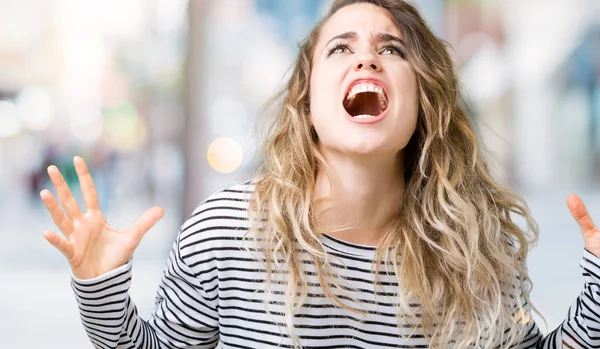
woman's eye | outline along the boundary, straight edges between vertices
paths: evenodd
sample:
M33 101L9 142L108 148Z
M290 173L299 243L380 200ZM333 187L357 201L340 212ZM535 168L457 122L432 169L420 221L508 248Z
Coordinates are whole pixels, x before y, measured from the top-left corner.
M329 50L329 54L328 55L343 53L349 53L351 52L348 46L343 44L341 44L335 46Z
M387 46L389 47L385 47L381 50L381 54L385 55L389 55L390 54L395 55L404 56L403 52L399 49L395 47L391 46Z

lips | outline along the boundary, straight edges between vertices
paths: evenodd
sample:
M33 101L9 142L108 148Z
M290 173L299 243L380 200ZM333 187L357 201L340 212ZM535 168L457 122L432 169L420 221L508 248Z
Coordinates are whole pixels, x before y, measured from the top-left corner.
M344 108L351 118L365 120L370 119L374 119L383 114L387 110L389 103L386 85L380 80L376 79L356 79L348 87L344 98L343 105Z

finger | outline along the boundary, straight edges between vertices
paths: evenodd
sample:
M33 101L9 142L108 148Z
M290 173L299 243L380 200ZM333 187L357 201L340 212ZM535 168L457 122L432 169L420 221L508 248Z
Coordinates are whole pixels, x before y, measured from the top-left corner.
M159 207L153 207L143 213L133 224L130 228L130 231L133 235L135 239L136 244L138 243L148 230L149 230L162 218L164 214L164 210Z
M73 162L80 181L80 186L85 206L88 210L99 209L99 205L97 193L92 177L84 160L80 156L75 156Z
M582 233L588 233L597 230L585 206L579 197L574 194L570 194L567 199L567 204L572 215L579 225L581 229Z
M72 233L73 225L72 221L62 210L54 198L52 194L49 190L45 189L46 190L41 191L40 196L45 206L49 212L54 222L64 235L68 237Z
M67 215L72 218L76 219L83 215L82 214L79 207L62 175L56 166L53 165L48 168L48 173L52 182L55 187L60 201Z
M56 248L70 261L74 254L74 249L72 244L64 239L60 237L55 233L51 231L46 230L43 234L44 238L52 245Z

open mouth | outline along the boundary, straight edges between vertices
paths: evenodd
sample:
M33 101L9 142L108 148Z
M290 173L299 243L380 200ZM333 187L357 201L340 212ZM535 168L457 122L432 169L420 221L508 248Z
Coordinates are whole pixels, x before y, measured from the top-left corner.
M388 99L382 87L372 83L368 83L359 83L353 86L344 100L343 104L348 114L357 119L363 119L374 118L384 112L388 106Z

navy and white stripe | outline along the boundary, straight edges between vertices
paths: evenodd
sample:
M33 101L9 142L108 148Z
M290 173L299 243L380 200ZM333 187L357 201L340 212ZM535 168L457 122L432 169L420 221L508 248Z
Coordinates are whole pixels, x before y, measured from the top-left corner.
M242 249L242 237L249 228L248 201L253 189L252 185L244 183L218 191L203 202L183 225L171 252L156 296L155 307L150 320L140 318L128 294L132 276L131 262L99 277L87 280L71 279L84 327L95 348L248 348L292 348L285 324L283 302L284 284L273 283L274 295L270 302L270 314L266 312L262 284L265 278L264 265L252 254ZM397 285L396 276L380 272L379 278L382 288L374 289L374 273L370 270L375 248L346 242L324 234L322 240L332 258L335 271L355 289L351 294L360 302L355 302L343 297L345 304L368 311L364 317L334 305L331 300L323 296L308 255L303 254L302 263L310 285L307 301L294 318L295 330L305 348L428 348L422 333L419 318L408 320L398 329L396 320L394 295ZM600 348L600 260L585 249L581 266L584 272L585 287L568 312L568 316L562 325L544 338L533 320L529 321L527 335L517 348ZM282 273L276 273L276 280L284 281ZM418 312L418 304L414 302L409 305Z

